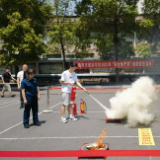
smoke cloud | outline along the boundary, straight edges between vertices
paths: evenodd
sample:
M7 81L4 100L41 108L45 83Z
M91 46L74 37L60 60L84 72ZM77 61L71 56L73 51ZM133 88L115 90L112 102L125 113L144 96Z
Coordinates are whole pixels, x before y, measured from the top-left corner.
M108 118L123 118L121 119L127 118L127 122L130 127L134 127L140 124L147 125L148 125L153 121L154 117L154 116L151 112L152 105L153 101L155 101L157 97L157 93L154 81L151 78L147 77L141 77L130 86L132 87L127 89L116 93L115 97L111 98L110 100L110 104L111 108L109 109L107 109L106 113Z

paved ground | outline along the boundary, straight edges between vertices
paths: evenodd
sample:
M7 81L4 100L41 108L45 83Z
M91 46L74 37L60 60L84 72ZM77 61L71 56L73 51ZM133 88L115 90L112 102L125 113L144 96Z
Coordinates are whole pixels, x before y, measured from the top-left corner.
M152 130L156 146L139 146L138 137L138 127L134 128L128 128L125 123L121 124L115 123L105 123L106 116L104 112L104 109L87 94L82 91L78 91L77 94L76 101L78 105L78 116L76 116L80 119L76 122L69 122L66 124L61 123L60 120L61 95L60 90L52 90L50 94L50 105L54 112L47 114L41 113L46 107L46 90L41 91L41 92L41 99L39 102L39 118L42 124L41 127L35 126L32 125L32 120L30 120L31 127L29 129L25 129L22 123L23 109L19 109L20 105L19 100L19 94L20 93L16 92L17 97L11 98L7 93L6 98L0 98L0 151L38 151L45 150L43 151L62 150L79 150L83 143L87 142L92 143L97 138L99 134L102 129L107 128L107 135L103 142L110 143L110 150L123 150L130 149L145 150L160 149L160 108L159 110L160 98L154 104L153 111L156 117L155 121L149 126ZM115 95L115 91L90 91L91 95L107 107L109 107L109 99ZM87 104L88 110L87 114L81 115L79 111L80 111L79 106L81 97ZM138 158L134 157L130 157L130 160L157 160L160 158L146 157ZM114 157L112 158L108 157L107 160L127 160L128 157L124 158L119 157L119 158ZM75 160L78 158L54 158L59 160ZM42 160L46 159L48 160L53 158L37 158L38 160ZM21 158L9 158L15 160L21 160ZM10 159L8 158L0 158L0 160ZM27 158L31 160L33 158Z

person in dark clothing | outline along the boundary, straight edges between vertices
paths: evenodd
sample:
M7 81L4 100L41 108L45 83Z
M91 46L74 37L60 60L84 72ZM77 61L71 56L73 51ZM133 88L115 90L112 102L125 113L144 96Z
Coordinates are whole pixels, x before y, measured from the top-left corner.
M38 101L40 98L40 93L37 81L38 80L34 78L34 73L33 69L28 69L27 72L27 78L24 79L21 83L21 85L22 95L25 106L23 118L23 123L25 128L29 128L30 127L29 125L30 109L32 109L33 117L33 121L34 125L40 126L40 123L38 119Z
M15 81L18 81L16 79L12 77L10 72L9 68L6 68L5 71L6 72L2 74L2 82L4 85L2 89L2 93L1 97L4 97L4 93L7 89L9 92L12 96L12 97L16 96L12 93L10 84L9 84L11 79Z

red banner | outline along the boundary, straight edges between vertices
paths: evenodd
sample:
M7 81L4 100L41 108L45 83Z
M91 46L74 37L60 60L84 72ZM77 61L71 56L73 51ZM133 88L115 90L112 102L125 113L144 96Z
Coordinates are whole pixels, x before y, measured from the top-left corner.
M62 150L64 151L0 151L0 157L7 157L7 159L10 158L32 158L46 158L53 157L51 158L60 157L160 157L160 150L95 150L86 151L78 150L66 150L68 151Z
M121 60L119 61L76 61L77 65L78 65L77 69L86 69L103 68L151 68L155 66L155 61L153 60Z

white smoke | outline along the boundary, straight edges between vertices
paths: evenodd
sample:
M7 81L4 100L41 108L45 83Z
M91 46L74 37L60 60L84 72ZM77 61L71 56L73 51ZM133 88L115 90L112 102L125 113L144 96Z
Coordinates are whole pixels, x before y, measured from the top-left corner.
M120 92L117 92L115 96L116 97L111 98L110 101L111 109L108 109L106 112L108 118L127 118L127 121L128 125L134 127L138 125L139 124L148 125L153 121L154 117L154 116L151 112L152 102L157 99L157 94L155 84L153 80L151 78L147 77L141 77L131 85L131 88L129 88Z

